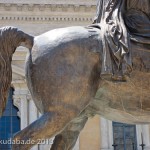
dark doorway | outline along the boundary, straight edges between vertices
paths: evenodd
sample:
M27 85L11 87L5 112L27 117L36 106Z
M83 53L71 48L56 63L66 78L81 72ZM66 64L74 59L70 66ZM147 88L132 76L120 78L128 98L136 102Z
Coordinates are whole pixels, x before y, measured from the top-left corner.
M10 139L12 138L13 134L19 131L20 129L20 119L17 115L18 110L13 104L12 95L13 97L13 89L11 88L9 92L9 95L5 111L4 111L3 115L0 119L0 141L3 141L0 144L0 150L11 150L11 144Z
M117 145L116 150L137 150L137 146L136 131L136 126L134 125L125 124L116 122L113 122L113 139L115 144Z

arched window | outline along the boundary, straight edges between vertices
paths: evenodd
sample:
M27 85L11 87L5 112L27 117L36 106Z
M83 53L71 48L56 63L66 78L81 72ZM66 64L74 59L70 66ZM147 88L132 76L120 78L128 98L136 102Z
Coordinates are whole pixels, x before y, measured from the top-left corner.
M9 92L9 95L6 107L2 117L0 119L0 141L2 141L0 145L0 150L11 150L11 146L10 139L14 136L12 135L20 130L20 119L17 115L18 110L13 104L12 95L13 97L13 89L11 88Z

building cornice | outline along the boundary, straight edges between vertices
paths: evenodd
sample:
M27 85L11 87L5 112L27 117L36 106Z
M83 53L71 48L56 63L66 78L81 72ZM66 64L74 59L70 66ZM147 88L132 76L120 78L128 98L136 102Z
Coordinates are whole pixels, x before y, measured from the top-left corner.
M65 4L66 3L62 4L20 4L16 3L18 4L13 3L15 4L11 3L0 3L0 7L7 11L10 11L15 8L16 11L34 11L35 9L41 11L46 11L44 10L53 11L69 11L67 10L72 11L91 11L91 9L95 9L96 7L96 5L91 3L92 4L67 4L69 3Z
M36 0L1 0L0 3L5 3L20 4L67 4L65 3L70 4L74 4L72 5L76 4L83 5L93 4L91 5L96 4L96 0L87 0L89 1L85 0L56 0L58 1L54 0L41 0L43 1L39 0L34 1Z
M65 21L78 22L83 22L81 21L85 22L88 21L86 22L90 22L94 19L91 17L83 17L79 16L75 17L68 17L70 16L66 17L66 16L61 17L53 16L55 17L40 16L41 17L35 16L10 16L4 15L6 16L0 16L0 20L8 20L23 21L30 21L34 22L35 21L44 22L42 21L47 22L51 22L49 21L57 22L62 21L60 22L64 21L67 22Z
M91 22L93 18L91 16L96 10L96 6L91 4L92 5L82 4L84 5L76 4L20 4L4 3L0 3L0 12L2 12L0 16L0 20L4 20L23 21L34 21L45 22L54 21L52 22L59 21L77 21L82 22L88 21L86 22ZM82 14L86 14L87 15L82 15ZM13 13L8 13L11 12Z

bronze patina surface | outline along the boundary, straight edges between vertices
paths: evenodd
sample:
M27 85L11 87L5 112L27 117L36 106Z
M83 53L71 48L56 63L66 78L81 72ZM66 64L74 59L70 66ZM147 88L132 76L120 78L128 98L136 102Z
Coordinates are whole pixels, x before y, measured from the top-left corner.
M27 83L33 99L38 109L43 114L40 118L18 133L14 136L14 140L22 140L25 142L30 139L35 143L25 144L17 144L13 145L13 150L28 150L39 141L37 139L46 139L56 136L53 144L51 150L71 150L75 144L79 134L89 117L99 114L111 120L129 123L150 123L150 47L150 14L149 10L150 4L148 0L122 1L113 0L109 1L100 0L98 7L99 12L96 21L98 24L86 27L77 26L52 30L35 37L29 35L13 27L8 27L0 28L1 35L0 36L0 54L1 58L0 63L0 116L5 107L8 91L11 83L11 58L17 46L22 45L29 49L28 55L26 61L26 75Z

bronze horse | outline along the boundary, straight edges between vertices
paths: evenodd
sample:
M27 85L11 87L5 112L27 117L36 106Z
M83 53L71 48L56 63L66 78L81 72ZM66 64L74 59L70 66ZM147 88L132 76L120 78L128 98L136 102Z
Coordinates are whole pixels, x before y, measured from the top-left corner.
M135 38L133 38L132 47L133 71L126 82L113 82L104 80L100 78L102 54L101 30L93 27L83 27L77 26L75 27L71 27L52 30L41 35L33 37L13 27L7 27L1 28L1 45L0 54L1 58L0 63L0 70L1 74L0 79L0 96L1 116L5 106L7 97L11 82L11 59L16 48L20 45L27 47L29 50L26 62L26 74L27 84L33 99L38 109L43 115L37 120L24 129L19 132L14 136L13 140L20 140L25 142L30 139L33 142L29 144L13 144L13 150L29 150L34 145L38 143L38 139L47 139L56 136L53 144L51 150L71 150L75 144L80 132L84 126L89 117L98 114L112 120L133 123L149 123L150 109L150 68L149 64L150 48L150 44L137 44Z

